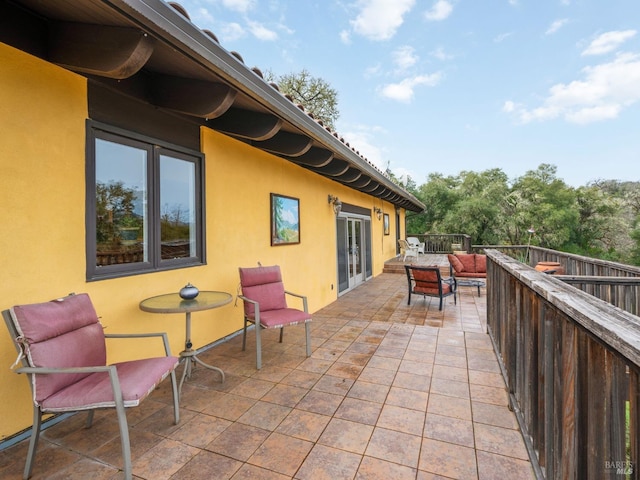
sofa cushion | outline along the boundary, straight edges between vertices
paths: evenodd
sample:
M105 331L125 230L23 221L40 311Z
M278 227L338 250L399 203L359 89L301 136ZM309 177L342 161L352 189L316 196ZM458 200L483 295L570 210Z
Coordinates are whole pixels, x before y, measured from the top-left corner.
M486 273L482 273L478 272L479 273L473 272L460 272L462 273L457 273L456 272L455 277L459 279L470 278L482 278L482 279L486 278Z
M476 254L475 265L476 265L475 272L477 273L481 273L486 274L486 255L482 254Z
M475 254L465 254L461 255L455 255L464 267L463 272L471 272L476 273Z
M452 254L448 254L448 259L451 265L456 273L461 273L465 270L464 266L457 257L457 256Z

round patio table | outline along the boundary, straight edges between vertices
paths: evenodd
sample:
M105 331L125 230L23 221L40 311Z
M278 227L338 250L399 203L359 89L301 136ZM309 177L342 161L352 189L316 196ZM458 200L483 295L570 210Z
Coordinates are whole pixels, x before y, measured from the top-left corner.
M179 387L179 395L181 391L185 378L190 378L193 364L197 362L206 368L217 371L221 374L223 383L225 380L225 374L220 368L207 364L198 357L198 351L193 349L193 345L191 339L191 312L208 310L220 307L230 303L232 299L232 295L228 293L219 291L200 291L196 298L188 300L182 299L178 293L172 293L160 295L148 298L140 302L139 307L142 311L153 313L185 313L186 320L185 348L180 354L181 361L185 361L185 365Z

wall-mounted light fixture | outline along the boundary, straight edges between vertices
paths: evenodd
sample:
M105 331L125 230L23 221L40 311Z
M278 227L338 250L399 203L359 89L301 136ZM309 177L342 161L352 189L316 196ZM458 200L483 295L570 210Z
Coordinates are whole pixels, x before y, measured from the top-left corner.
M336 216L338 216L340 212L342 207L342 203L337 196L334 196L330 194L328 196L328 203L333 205L333 209Z
M381 209L377 207L374 206L374 213L375 213L378 220L380 220L382 217L382 213L383 213Z

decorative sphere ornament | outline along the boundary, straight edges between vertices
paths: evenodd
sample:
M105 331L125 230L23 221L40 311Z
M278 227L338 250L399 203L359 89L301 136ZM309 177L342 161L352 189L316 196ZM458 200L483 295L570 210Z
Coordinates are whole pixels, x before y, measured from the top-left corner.
M183 287L179 292L180 297L186 300L194 299L198 296L199 292L198 288L194 286L190 283L189 283Z

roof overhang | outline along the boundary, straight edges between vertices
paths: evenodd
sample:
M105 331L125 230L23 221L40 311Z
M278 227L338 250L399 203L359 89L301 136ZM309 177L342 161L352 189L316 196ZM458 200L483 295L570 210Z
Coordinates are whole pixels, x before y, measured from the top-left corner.
M325 127L279 91L276 85L265 82L258 68L248 68L238 53L228 51L221 46L212 32L199 29L188 19L188 14L179 4L157 0L58 0L51 2L36 0L0 0L0 41L100 82L108 87L161 109L188 116L201 124L276 155L344 185L390 202L399 207L419 213L426 208L417 198L399 186L334 132Z

